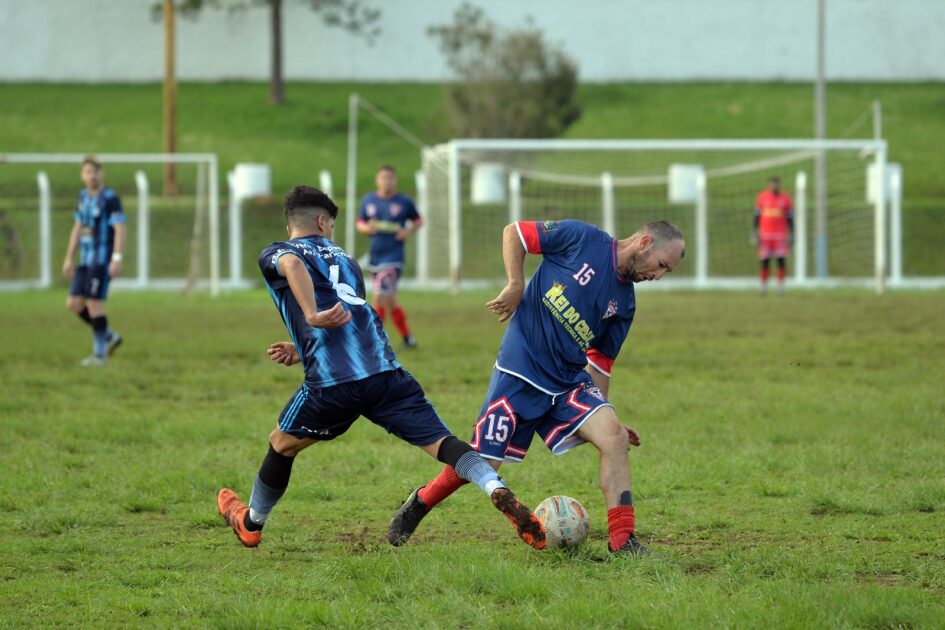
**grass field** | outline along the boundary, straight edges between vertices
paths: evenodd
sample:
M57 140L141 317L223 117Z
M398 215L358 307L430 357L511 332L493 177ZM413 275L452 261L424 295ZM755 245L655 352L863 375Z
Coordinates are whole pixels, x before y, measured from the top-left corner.
M286 335L267 296L260 292L185 299L175 295L116 293L109 302L111 319L128 340L107 368L91 371L76 366L89 347L89 331L64 310L61 292L6 294L0 301L3 359L0 365L0 525L6 550L0 557L0 627L193 627L717 627L942 627L945 616L945 406L940 389L945 368L945 294L903 293L878 297L862 292L807 293L766 300L746 294L640 292L637 321L613 374L612 397L622 418L641 432L644 446L632 453L639 534L660 554L655 558L612 560L607 557L604 507L596 482L596 455L589 446L553 459L536 443L524 465L503 468L507 481L533 506L549 494L569 494L583 501L591 513L591 540L576 554L536 552L521 544L484 495L468 487L430 515L408 546L393 550L384 539L388 518L408 491L438 471L440 465L363 420L333 444L314 447L299 457L288 493L269 523L259 550L243 549L215 512L214 492L226 484L247 495L276 416L300 380L300 371L268 364L263 348ZM481 306L488 294L453 296L422 294L403 296L422 347L400 355L455 432L467 437L481 401L502 329Z
M444 122L441 87L425 84L289 83L287 104L279 109L266 105L267 85L260 83L186 83L179 86L178 151L218 153L222 175L239 162L263 162L271 164L275 198L297 182L314 182L321 168L333 173L337 198L344 198L348 94L358 91L430 145L452 137ZM812 87L804 83L678 83L583 85L578 91L584 114L565 134L570 138L742 138L809 137L812 133ZM831 84L828 102L828 136L870 138L873 128L863 115L876 98L883 103L884 134L890 145L889 159L904 164L904 271L906 275L944 275L945 264L940 245L945 239L945 181L941 173L941 148L945 143L945 83L922 84ZM0 152L32 151L107 152L160 151L162 146L161 85L86 85L0 84ZM35 165L0 165L0 233L9 225L21 234L22 260L33 261L37 242ZM380 163L393 163L402 171L404 190L413 191L411 174L420 167L419 151L365 114L360 117L358 192L371 190L374 170ZM74 166L49 168L55 206L54 240L56 252L65 247L78 180ZM132 205L134 165L109 167L109 183L124 182L126 205ZM745 199L745 228L737 233L742 256L736 263L751 272L753 265L745 234L750 221L750 199ZM0 242L0 278L23 278L24 265L11 265ZM253 232L254 209L247 210L247 252L259 250ZM192 222L183 220L177 230L156 238L188 240ZM153 190L160 192L161 168L148 169ZM830 265L834 272L848 256L837 251ZM194 169L181 168L181 180L192 185ZM247 255L244 266L248 275L255 275L252 255ZM831 233L842 233L846 225L830 225ZM360 236L357 251L365 251L366 240ZM263 209L278 214L278 204ZM873 251L868 238L864 252Z

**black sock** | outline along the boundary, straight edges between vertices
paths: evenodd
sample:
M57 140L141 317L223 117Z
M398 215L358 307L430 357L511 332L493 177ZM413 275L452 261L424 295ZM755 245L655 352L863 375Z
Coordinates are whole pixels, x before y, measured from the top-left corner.
M442 441L439 447L437 455L437 459L441 462L454 468L461 456L467 452L475 450L469 444L460 440L454 436L449 436Z
M261 481L271 488L278 490L283 490L287 488L293 463L295 458L282 455L275 451L270 444L266 455L262 463L258 474Z
M83 307L83 310L76 315L88 325L92 327L92 320L87 307Z

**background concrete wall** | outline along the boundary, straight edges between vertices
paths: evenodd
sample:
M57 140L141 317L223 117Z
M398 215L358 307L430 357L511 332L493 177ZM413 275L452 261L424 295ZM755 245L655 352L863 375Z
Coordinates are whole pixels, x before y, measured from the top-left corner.
M579 64L582 81L773 80L811 80L814 73L816 0L477 0L488 16L505 27L523 24L529 15L550 40L560 43ZM0 81L41 81L120 82L157 81L163 76L163 25L150 20L150 0L0 0ZM342 30L325 27L319 16L295 0L284 0L285 73L287 79L377 81L391 80L442 81L450 76L433 39L426 34L427 26L448 23L462 0L367 0L383 10L383 32L373 46ZM827 75L832 80L906 81L945 80L945 0L827 0ZM267 79L269 68L268 11L257 8L238 13L208 9L196 21L178 20L178 71L180 80Z

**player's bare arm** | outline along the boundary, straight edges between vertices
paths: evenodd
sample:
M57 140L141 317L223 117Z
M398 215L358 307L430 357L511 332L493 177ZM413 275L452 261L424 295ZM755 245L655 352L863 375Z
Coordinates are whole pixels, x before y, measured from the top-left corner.
M63 276L67 279L71 279L74 272L74 263L75 251L78 243L79 235L81 228L81 222L75 220L71 231L65 256L62 267Z
M398 230L395 234L395 239L399 241L405 241L417 231L422 226L422 219L418 219L413 221L407 226Z
M300 362L300 358L297 350L292 342L281 341L271 344L267 350L267 353L271 360L286 366L294 365Z
M507 284L497 297L485 304L493 313L499 316L499 322L505 322L513 315L521 300L525 288L524 275L524 260L526 251L519 237L517 228L515 224L508 224L503 231L503 258L508 280Z
M114 226L114 247L112 257L109 266L109 275L113 277L121 276L122 266L123 253L125 245L126 231L124 223L116 223Z
M345 310L340 301L328 310L318 312L315 296L313 283L303 262L297 256L287 255L279 258L277 265L281 273L286 277L291 291L303 312L309 325L318 328L335 328L347 324L351 319L351 314Z
M362 234L371 236L375 234L377 230L377 223L376 219L371 219L366 221L359 219L356 222L356 230Z

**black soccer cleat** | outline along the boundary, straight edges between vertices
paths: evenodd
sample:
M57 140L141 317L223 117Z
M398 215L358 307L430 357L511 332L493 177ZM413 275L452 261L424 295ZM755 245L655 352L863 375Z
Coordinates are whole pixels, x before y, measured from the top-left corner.
M630 535L626 542L618 549L612 549L608 543L608 549L611 554L619 556L646 556L651 554L650 550L639 541L634 534L630 534Z
M406 348L414 349L417 348L417 342L412 334L408 334L403 337L403 340Z
M388 532L388 539L391 545L400 546L407 542L429 510L419 497L419 492L424 486L412 491L402 505L395 513L389 525Z

